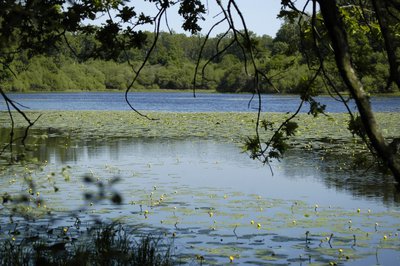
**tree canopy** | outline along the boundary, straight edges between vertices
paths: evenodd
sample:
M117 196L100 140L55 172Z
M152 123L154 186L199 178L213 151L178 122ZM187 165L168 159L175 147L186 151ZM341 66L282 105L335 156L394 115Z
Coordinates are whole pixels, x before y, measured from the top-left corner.
M6 1L0 2L0 40L1 80L4 85L11 80L9 89L27 86L32 89L37 85L15 84L11 77L19 74L27 76L27 81L38 77L24 68L28 59L32 59L29 64L40 64L41 59L46 61L47 73L41 77L60 84L86 83L76 72L81 69L100 86L107 88L124 88L127 95L136 83L145 87L154 84L164 88L175 87L184 87L191 83L194 89L203 86L225 91L229 88L249 91L259 96L262 91L287 89L300 95L299 109L287 120L276 128L266 120L260 121L261 97L257 97L260 107L256 127L256 137L248 139L247 146L253 157L267 164L271 159L281 157L285 149L284 140L294 134L297 125L292 121L305 101L310 103L310 114L315 116L324 112L324 107L314 98L321 92L329 94L346 105L350 98L356 102L358 112L354 113L348 108L350 117L349 128L363 139L370 149L393 174L396 180L400 182L400 165L397 154L398 139L385 140L378 126L370 105L368 91L396 91L400 88L399 49L400 2L396 0L340 0L333 1L309 0L300 5L294 0L281 0L282 10L277 16L286 20L274 39L254 36L246 26L245 20L235 0L216 1L220 11L220 20L216 24L225 23L228 27L227 31L211 39L214 27L204 36L167 35L160 32L160 25L166 17L166 11L175 5L184 20L182 27L191 34L198 34L200 30L199 21L205 19L207 1L195 0L147 0L159 10L155 16L135 12L135 7L126 0L46 0ZM0 90L9 110L15 109L26 118L29 128L34 124L6 94L3 85ZM265 141L261 140L258 133L262 129L274 131L273 137ZM136 28L144 24L154 25L154 32L149 34ZM106 17L105 22L97 26L87 23L101 16ZM107 67L108 78L95 67L100 62ZM155 71L145 71L148 62ZM192 44L188 46L180 46L183 42ZM194 77L189 79L192 68ZM171 72L175 84L171 84ZM186 47L197 47L198 51ZM135 109L125 97L131 108Z

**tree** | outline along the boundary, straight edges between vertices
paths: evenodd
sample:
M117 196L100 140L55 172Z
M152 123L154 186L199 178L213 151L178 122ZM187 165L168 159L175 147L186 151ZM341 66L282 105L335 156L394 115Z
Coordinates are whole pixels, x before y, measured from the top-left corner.
M340 15L338 5L331 1L322 1L318 1L325 24L330 36L334 51L337 67L349 91L356 102L363 128L373 148L377 154L387 165L398 182L400 182L400 163L396 158L393 148L386 142L379 128L375 117L371 107L368 95L364 91L363 86L355 71L351 61L352 56L349 47L347 35L343 22ZM376 4L379 1L373 0L375 13L380 23L381 32L385 40L389 61L393 60L394 62L389 64L391 69L388 83L395 81L399 74L399 69L396 62L395 51L391 44L387 45L387 39L390 35L387 31L386 27L388 27L383 12L385 12L384 8ZM397 145L395 141L392 145Z
M312 100L312 95L307 95L308 89L316 79L317 75L322 73L330 87L341 100L346 104L341 93L333 85L326 71L320 45L321 39L321 33L315 30L318 18L328 35L333 51L337 68L348 92L355 101L360 115L356 118L349 109L350 117L350 128L360 135L368 145L373 153L384 162L391 171L396 180L400 183L400 163L396 154L399 140L395 139L389 144L384 138L371 108L368 94L364 90L363 86L354 66L352 50L349 43L349 30L345 23L346 15L341 11L349 5L356 5L364 15L368 11L370 17L375 18L379 23L379 31L384 41L390 68L390 73L387 83L397 82L399 74L398 58L395 44L399 42L394 33L394 29L398 27L400 1L358 1L334 1L312 0L311 28L315 51L318 57L318 64L315 75L306 86L306 93L302 95L304 100ZM282 142L282 131L289 135L293 132L286 130L292 119L288 119L281 127L270 141L266 143L267 148L262 148L260 142L250 141L249 143L255 157L263 157L264 162L284 151L278 144ZM281 15L292 19L297 16L300 26L304 17L311 17L298 9L297 9L293 1L282 1L283 7L288 7L290 11L282 10ZM320 12L316 12L319 6Z
M261 105L261 83L264 82L275 88L273 81L260 65L259 55L253 34L247 29L245 20L235 0L215 1L221 11L221 20L215 24L226 23L229 29L215 38L215 52L205 63L202 54L210 50L206 45L214 27L204 36L194 72L193 84L196 89L198 75L206 73L205 69L224 54L232 54L244 61L242 70L236 67L238 73L246 73L251 81L245 82L253 86L252 91L257 97L259 108L258 118L256 124L256 137L248 139L247 146L252 156L268 164L270 159L281 157L286 147L284 140L293 134L297 126L292 120L298 113L304 102L310 102L310 114L317 115L324 111L324 107L315 100L317 93L313 85L322 80L327 86L328 91L343 101L345 105L347 101L332 80L325 59L331 56L335 59L336 71L343 81L343 86L355 101L359 112L358 116L350 112L350 128L368 144L372 152L386 164L398 182L400 182L400 165L396 156L397 146L400 141L395 139L390 143L384 139L377 124L369 102L369 98L363 87L356 63L355 50L351 43L351 28L354 24L346 24L346 8L356 8L360 13L360 28L366 32L372 32L382 39L382 49L386 53L389 68L386 88L400 84L398 49L400 39L398 35L400 12L400 2L396 0L379 1L375 0L331 0L309 0L301 7L296 6L296 1L281 0L282 8L279 16L292 23L296 22L297 26L293 27L288 24L280 31L277 40L271 44L276 53L294 54L299 46L309 67L309 71L302 76L295 87L300 94L299 110L277 128L273 127L268 121L260 121ZM38 1L34 0L18 1L7 0L0 3L0 53L3 79L11 73L10 63L19 51L26 51L28 56L52 52L60 41L66 42L73 53L78 57L83 51L75 51L69 35L77 33L91 36L90 53L84 53L85 57L111 59L126 54L127 62L132 69L133 76L130 80L125 94L128 105L137 112L135 108L129 103L127 95L154 51L160 38L160 24L166 15L166 11L174 5L178 5L178 13L184 18L182 28L193 34L201 30L198 21L204 19L206 5L200 0L149 0L158 9L155 16L136 13L135 8L128 5L128 0L87 0L77 1L55 0ZM154 36L147 47L143 61L139 66L130 63L128 49L134 47L142 50L149 36L134 27L143 24L154 24ZM3 97L9 111L13 108L23 115L28 124L27 130L34 124L6 94L0 87L0 93ZM274 131L273 137L262 144L259 133L260 128ZM174 60L179 50L169 55L160 50L162 64ZM99 16L105 16L107 20L98 27L82 22L95 19ZM299 30L299 35L291 35L295 30ZM12 124L14 114L9 112ZM168 41L167 36L163 36L162 41ZM230 82L231 77L226 76L226 80ZM304 12L310 7L311 13ZM13 140L13 130L10 138Z

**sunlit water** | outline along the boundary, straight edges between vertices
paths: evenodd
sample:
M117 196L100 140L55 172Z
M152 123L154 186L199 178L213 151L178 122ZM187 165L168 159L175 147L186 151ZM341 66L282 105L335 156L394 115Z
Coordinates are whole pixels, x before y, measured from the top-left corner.
M258 110L258 97L253 98L251 94L213 94L197 93L195 99L191 93L167 93L163 92L157 93L130 93L128 98L133 106L139 110L179 112L245 112ZM129 110L129 106L125 103L124 93L90 92L82 92L78 93L21 93L8 94L11 99L32 110ZM300 101L299 96L261 95L262 111L269 112L294 112L298 108ZM372 97L372 109L377 112L400 112L400 97ZM322 104L326 105L326 111L331 113L348 112L343 104L330 97L317 97L317 100ZM8 110L4 101L0 101L0 110ZM304 104L301 112L308 112L309 108L308 104ZM349 101L350 110L354 111L354 103Z
M164 233L171 238L174 234L176 252L184 261L193 262L196 254L204 256L209 263L229 263L229 256L235 256L235 262L240 264L287 263L327 263L334 259L347 265L395 265L400 263L400 239L396 234L400 227L399 222L400 212L397 195L393 190L393 181L377 174L366 172L361 178L358 173L338 171L333 162L321 162L317 154L294 151L281 162L272 164L273 175L269 168L249 159L240 149L232 144L198 140L118 139L104 144L101 140L91 140L80 142L57 137L47 139L34 155L41 161L49 161L43 171L34 171L33 175L39 186L40 195L59 217L77 211L82 220L98 217L102 219L117 219L128 224L142 224L143 232ZM88 192L97 193L99 181L107 187L107 192L119 192L123 198L123 205L114 205L105 199L101 201L84 200L83 195ZM19 177L3 175L0 182L2 194L11 190L23 191L27 189L23 182L9 182ZM331 249L326 242L319 242L332 233L336 234ZM96 179L94 184L83 183L82 178L85 174ZM348 260L341 258L338 251L341 247L350 256ZM114 185L107 186L116 176L122 179ZM310 232L310 243L306 244L304 234ZM382 242L383 235L390 236L390 242ZM354 246L353 235L357 235L358 241ZM54 186L61 190L54 194ZM365 234L370 234L366 241Z

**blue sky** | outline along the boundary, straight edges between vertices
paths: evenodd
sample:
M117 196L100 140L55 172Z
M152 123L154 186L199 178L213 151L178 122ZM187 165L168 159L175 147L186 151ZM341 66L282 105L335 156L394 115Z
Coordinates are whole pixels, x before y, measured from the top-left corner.
M282 21L276 18L276 17L280 10L280 0L235 0L244 15L248 29L254 32L258 35L262 35L266 34L274 37L282 22ZM219 17L213 18L215 16L220 13L220 12L215 0L204 0L203 2L207 4L208 1L208 8L209 12L206 17L206 21L201 24L203 28L202 33L206 33L213 23L219 20ZM184 32L181 28L182 18L177 15L177 9L168 10L168 23L171 29L179 33ZM152 12L154 14L155 10L148 2L140 1L130 1L136 6L135 10L140 12L142 11L146 13ZM224 32L227 28L226 24L225 26L216 29L213 35ZM166 30L168 29L164 24L161 29ZM152 28L146 27L147 30L152 30ZM227 1L222 0L222 4Z

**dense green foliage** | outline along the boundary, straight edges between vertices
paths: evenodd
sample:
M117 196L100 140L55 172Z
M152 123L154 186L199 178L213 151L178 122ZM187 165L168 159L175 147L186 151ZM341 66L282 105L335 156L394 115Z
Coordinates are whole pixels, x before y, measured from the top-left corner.
M147 32L146 44L142 47L119 52L117 59L109 60L102 54L93 57L99 42L84 35L68 34L68 46L65 42L43 55L29 57L26 51L19 54L11 64L11 68L16 75L8 75L1 85L4 90L17 92L36 91L99 90L126 90L134 76L133 66L136 70L145 58L154 38L154 33ZM303 89L301 85L311 74L307 64L314 60L307 57L307 49L312 50L311 44L300 42L300 34L307 34L307 24L300 30L296 21L291 22L287 20L282 26L275 37L251 35L253 42L256 46L255 61L272 81L274 88L264 80L260 82L261 92L301 93ZM148 63L132 88L137 90L172 89L182 90L192 88L195 69L199 53L205 37L197 35L172 34L161 32L157 45L150 57ZM246 92L254 90L253 74L246 72L243 53L237 44L232 45L221 55L213 57L217 52L217 47L225 47L232 41L233 35L226 35L218 44L219 36L208 39L204 48L198 71L197 88L222 92ZM370 92L384 92L388 75L388 66L381 39L375 39L372 33L366 35L360 30L354 30L353 40L355 59L357 65L366 67L358 69L366 88ZM331 70L333 81L342 89L340 77L334 68L334 57L326 55L326 67ZM320 78L315 84L315 92L325 92L324 84ZM213 59L203 70L202 68L209 59ZM398 88L391 87L392 92Z

